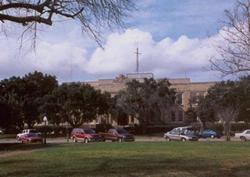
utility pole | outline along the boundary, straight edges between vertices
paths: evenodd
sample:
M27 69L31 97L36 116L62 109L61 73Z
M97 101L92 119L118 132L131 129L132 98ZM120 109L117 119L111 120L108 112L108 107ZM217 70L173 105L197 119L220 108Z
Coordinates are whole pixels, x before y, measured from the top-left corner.
M139 53L139 49L137 46L136 50L135 55L136 53L136 73L139 73L139 55L142 53Z

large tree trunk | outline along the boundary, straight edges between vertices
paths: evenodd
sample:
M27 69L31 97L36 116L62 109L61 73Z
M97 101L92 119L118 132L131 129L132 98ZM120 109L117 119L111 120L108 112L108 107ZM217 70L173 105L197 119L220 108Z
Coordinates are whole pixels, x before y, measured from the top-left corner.
M225 122L224 125L225 139L226 141L230 141L231 139L231 134L230 136L231 128L231 122Z
M201 120L197 115L197 119L200 124L201 128L200 126L200 132L203 132L204 128L205 130L206 124L205 126L205 121L201 121Z
M218 116L223 123L224 128L225 138L226 141L230 141L231 124L232 121L237 119L237 117L239 113L239 107L227 106L229 107L220 107L220 109L218 109L218 113L217 111Z

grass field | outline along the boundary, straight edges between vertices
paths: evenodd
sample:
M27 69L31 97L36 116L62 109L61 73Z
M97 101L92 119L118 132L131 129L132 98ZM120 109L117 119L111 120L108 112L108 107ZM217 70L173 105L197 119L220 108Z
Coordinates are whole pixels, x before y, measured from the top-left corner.
M16 138L16 134L0 134L0 139L12 138Z
M134 143L106 143L78 144L47 145L46 147L42 145L26 145L19 147L20 145L13 146L7 152L5 148L0 149L0 176L3 177L9 176L22 177L68 177L93 176L105 176L110 177L127 176L160 177L162 176L177 177L245 177L250 176L250 143L234 142L229 143L223 142L139 142Z

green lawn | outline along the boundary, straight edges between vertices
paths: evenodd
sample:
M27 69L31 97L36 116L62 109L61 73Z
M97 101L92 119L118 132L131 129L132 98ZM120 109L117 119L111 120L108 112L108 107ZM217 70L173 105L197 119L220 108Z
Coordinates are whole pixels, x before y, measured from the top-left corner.
M12 138L16 138L16 134L0 134L0 139Z
M229 143L223 142L137 142L135 143L106 143L78 144L50 145L46 147L39 145L35 145L36 149L31 150L32 145L25 145L28 147L21 150L15 150L18 146L8 151L4 150L0 151L0 176L44 177L62 177L99 176L115 177L122 176L138 177L136 176L148 177L159 176L182 177L242 177L250 176L250 143L234 142Z

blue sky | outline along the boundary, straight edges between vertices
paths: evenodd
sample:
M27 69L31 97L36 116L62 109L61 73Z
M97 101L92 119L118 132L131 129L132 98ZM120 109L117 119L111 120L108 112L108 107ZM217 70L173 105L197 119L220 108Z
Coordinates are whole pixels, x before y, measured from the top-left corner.
M220 21L224 19L224 9L232 9L234 4L235 0L151 0L145 1L141 0L137 5L140 11L134 15L134 20L130 20L129 26L138 28L143 30L146 29L153 35L156 40L159 40L168 36L174 39L178 39L181 35L185 35L191 38L203 38L214 34L218 32Z
M20 34L11 32L7 39L1 32L0 35L0 46L2 50L0 54L0 79L16 75L23 75L28 72L36 70L52 74L57 76L61 82L66 81L73 81L94 80L102 78L113 78L120 74L126 74L135 70L135 49L138 45L142 54L140 58L142 72L153 72L156 77L190 77L195 81L207 81L220 79L219 74L208 70L209 66L209 59L216 54L211 41L218 38L218 32L221 27L220 22L224 17L224 9L232 9L235 0L141 0L136 2L138 10L125 19L126 28L112 31L107 30L103 31L103 45L106 50L103 50L91 39L86 34L82 34L79 23L68 21L55 23L54 27L41 26L39 31L36 52L32 52L28 47L20 52L18 38Z

